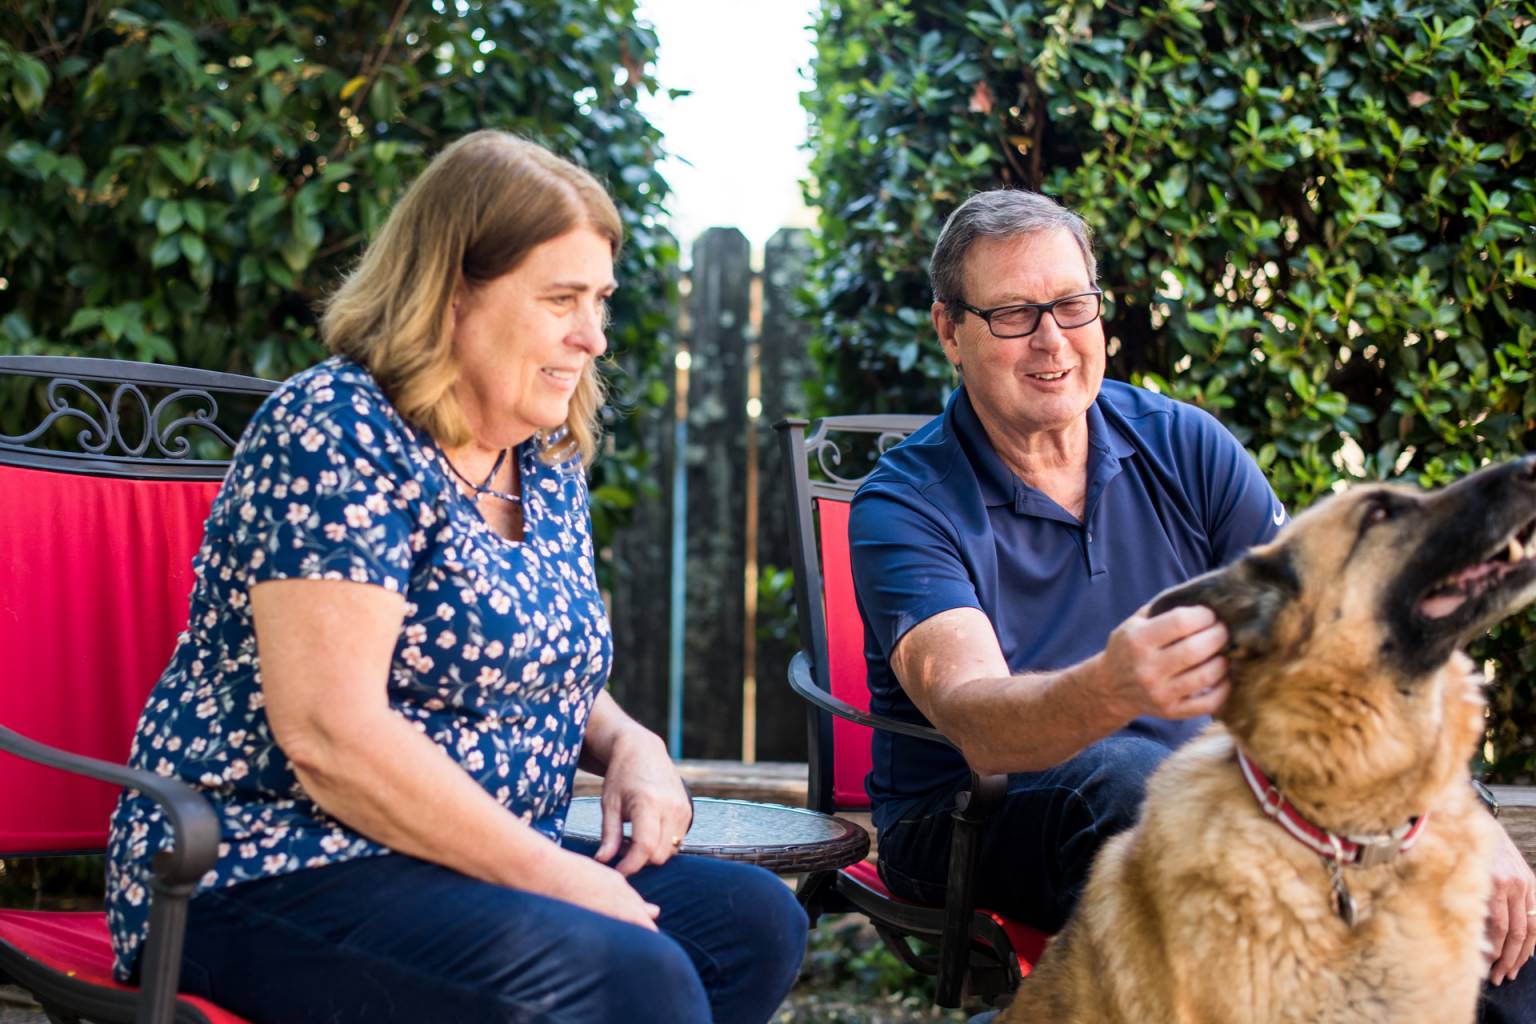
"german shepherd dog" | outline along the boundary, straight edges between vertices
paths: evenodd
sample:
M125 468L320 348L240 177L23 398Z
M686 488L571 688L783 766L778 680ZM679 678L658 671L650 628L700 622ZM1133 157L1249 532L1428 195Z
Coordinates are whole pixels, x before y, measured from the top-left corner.
M1483 682L1459 647L1536 596L1536 456L1480 471L1436 493L1395 485L1360 486L1323 501L1231 566L1161 594L1148 608L1151 615L1181 605L1207 605L1228 625L1230 696L1207 732L1176 752L1151 778L1140 822L1100 850L1075 915L1047 949L999 1024L1380 1024L1471 1024L1486 969L1484 925L1496 828L1469 785L1468 762L1484 730Z

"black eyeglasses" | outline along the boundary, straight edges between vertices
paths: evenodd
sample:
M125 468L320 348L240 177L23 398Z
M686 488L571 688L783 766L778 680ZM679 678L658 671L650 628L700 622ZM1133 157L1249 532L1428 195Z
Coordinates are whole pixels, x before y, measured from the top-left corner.
M957 303L960 307L984 321L995 338L1006 339L1028 336L1037 330L1045 313L1049 312L1060 329L1069 329L1084 326L1100 317L1102 305L1102 290L1095 290L1061 297L1047 303L1020 303L986 309L977 308L962 301Z

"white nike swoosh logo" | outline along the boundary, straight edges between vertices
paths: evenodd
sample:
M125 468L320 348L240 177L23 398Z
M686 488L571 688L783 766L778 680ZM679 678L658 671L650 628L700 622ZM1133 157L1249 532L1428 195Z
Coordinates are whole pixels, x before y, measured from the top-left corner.
M1278 509L1272 513L1272 520L1275 526L1283 526L1286 520L1286 515L1283 509Z

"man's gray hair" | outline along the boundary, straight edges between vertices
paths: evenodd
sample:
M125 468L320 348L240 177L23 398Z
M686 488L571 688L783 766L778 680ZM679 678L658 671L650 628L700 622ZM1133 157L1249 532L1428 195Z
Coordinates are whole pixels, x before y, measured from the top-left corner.
M976 193L959 206L946 221L933 251L929 266L930 281L935 302L943 303L951 320L958 322L963 315L963 268L969 249L978 238L1009 238L1059 229L1066 229L1078 244L1083 256L1090 286L1097 285L1097 271L1090 228L1082 218L1053 199L1040 193L1016 189L997 189Z

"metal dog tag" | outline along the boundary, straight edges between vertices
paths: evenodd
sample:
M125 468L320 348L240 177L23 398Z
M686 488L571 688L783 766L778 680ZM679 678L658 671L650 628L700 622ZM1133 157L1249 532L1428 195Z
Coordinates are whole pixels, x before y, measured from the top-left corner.
M1357 919L1355 903L1345 883L1336 859L1327 861L1332 891L1332 902L1335 911L1350 929L1356 926Z

